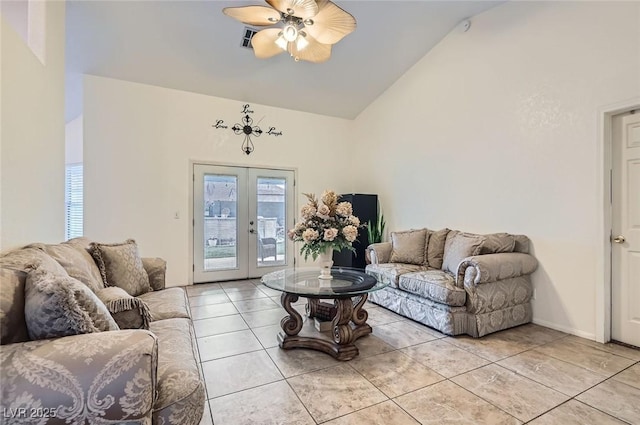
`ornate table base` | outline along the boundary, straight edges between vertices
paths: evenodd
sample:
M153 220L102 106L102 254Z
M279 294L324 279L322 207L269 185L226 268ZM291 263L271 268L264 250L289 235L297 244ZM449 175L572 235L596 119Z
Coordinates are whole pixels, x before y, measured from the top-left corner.
M338 360L349 360L358 355L359 351L354 344L355 340L372 332L372 328L365 323L368 317L367 311L362 308L368 297L366 293L353 298L334 298L335 315L332 320L330 332L323 333L307 330L301 335L304 323L303 318L291 304L298 301L299 295L283 292L281 296L282 307L290 314L281 320L282 331L278 336L279 346L284 349L299 348L306 348L321 351L331 355ZM306 308L308 317L313 318L318 315L320 300L313 298L309 298Z

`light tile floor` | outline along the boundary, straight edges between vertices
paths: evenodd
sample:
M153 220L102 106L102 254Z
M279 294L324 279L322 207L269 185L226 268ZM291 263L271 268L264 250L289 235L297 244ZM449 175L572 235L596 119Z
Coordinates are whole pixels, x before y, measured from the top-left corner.
M360 355L349 362L338 362L328 355L311 350L281 350L276 341L280 319L287 314L280 306L279 293L262 286L256 279L187 287L208 395L202 425L309 424L349 425L362 424L414 425L419 424L594 424L640 424L640 351L613 344L601 344L532 324L500 332L478 339L465 336L449 337L369 302L366 306L374 333L358 340ZM294 306L304 313L304 298Z

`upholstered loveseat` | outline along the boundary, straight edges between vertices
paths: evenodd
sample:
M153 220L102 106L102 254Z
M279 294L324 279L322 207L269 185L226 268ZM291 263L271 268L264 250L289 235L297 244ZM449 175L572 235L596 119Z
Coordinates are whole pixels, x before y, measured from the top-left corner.
M531 303L532 292L531 275L537 268L537 260L529 253L529 240L526 236L503 233L479 235L446 229L437 231L419 229L391 233L391 241L369 245L367 249L372 262L366 268L366 272L389 284L385 289L369 293L369 300L386 308L450 335L468 334L474 337L480 337L490 333L530 322L532 318Z
M205 393L187 298L183 288L165 288L165 262L157 258L127 257L127 253L138 254L134 241L111 245L91 244L87 239L80 238L54 245L34 244L0 254L0 356L1 390L0 411L3 423L74 424L166 424L197 425L204 411Z

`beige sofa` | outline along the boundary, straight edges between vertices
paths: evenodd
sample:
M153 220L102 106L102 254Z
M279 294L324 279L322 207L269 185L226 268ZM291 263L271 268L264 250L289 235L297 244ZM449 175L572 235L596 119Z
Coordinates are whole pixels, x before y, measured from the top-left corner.
M89 240L81 238L54 245L36 244L0 254L0 355L1 391L0 410L3 414L3 423L76 424L166 424L197 425L204 411L205 393L187 298L183 288L165 288L165 262L160 259L139 259L137 265L149 287L146 292L131 296L116 287L106 287L101 279L105 273L89 253ZM63 318L51 318L60 305L70 309ZM125 264L121 270L126 276L133 275L132 264ZM66 336L45 338L53 332L61 332ZM91 301L93 308L84 307ZM140 327L149 329L124 329Z
M449 335L467 334L477 337L508 328L530 322L532 318L531 303L532 291L531 274L537 269L537 260L529 253L529 240L526 236L503 233L479 235L446 229L435 231L427 229L391 233L391 241L371 245L367 248L372 263L366 267L366 272L389 284L385 289L369 293L369 300L384 307Z

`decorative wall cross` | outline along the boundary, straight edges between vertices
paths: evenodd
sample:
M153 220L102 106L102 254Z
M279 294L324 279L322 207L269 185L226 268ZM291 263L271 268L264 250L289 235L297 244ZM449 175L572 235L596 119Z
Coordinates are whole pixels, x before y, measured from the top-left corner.
M251 154L254 150L254 144L251 137L259 137L265 132L257 125L253 126L253 120L250 115L254 113L249 104L244 104L241 111L242 116L241 123L237 123L232 126L231 129L236 135L244 135L244 140L241 147L242 151L247 155ZM284 135L282 131L278 131L275 127L269 127L269 131L265 131L267 135L278 136ZM213 127L217 129L227 129L228 127L224 122L224 120L217 120Z

